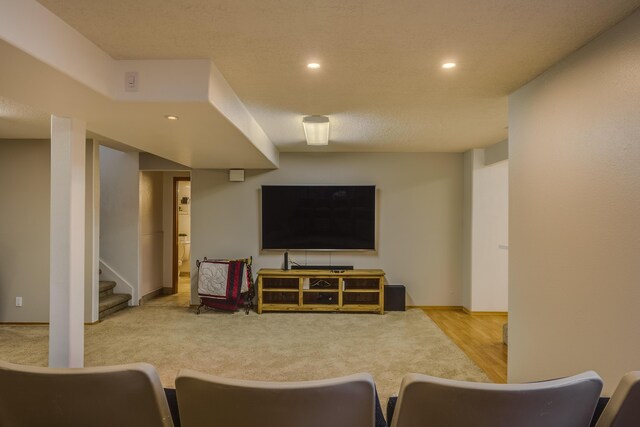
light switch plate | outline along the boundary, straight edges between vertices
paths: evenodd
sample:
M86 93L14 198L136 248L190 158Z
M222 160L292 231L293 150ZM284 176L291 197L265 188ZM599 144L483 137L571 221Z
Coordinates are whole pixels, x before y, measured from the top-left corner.
M139 78L138 72L126 72L125 75L125 91L130 92L137 92L138 90Z

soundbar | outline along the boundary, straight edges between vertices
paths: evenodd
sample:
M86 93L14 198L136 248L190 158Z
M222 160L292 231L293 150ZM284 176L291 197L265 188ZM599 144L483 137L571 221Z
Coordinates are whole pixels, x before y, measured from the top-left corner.
M337 270L352 270L354 269L353 265L290 265L291 270L332 270L330 271Z

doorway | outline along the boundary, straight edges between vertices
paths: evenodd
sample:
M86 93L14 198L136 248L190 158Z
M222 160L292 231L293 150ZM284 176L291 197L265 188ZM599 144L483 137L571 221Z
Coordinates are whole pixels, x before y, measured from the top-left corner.
M190 296L191 285L190 274L191 258L190 254L191 250L191 186L190 177L174 177L173 180L173 274L173 293L184 294Z

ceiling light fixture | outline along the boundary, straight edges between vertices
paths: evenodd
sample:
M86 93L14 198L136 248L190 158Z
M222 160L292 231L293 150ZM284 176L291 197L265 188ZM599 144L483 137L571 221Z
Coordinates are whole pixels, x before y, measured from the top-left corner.
M456 63L450 62L442 64L442 68L447 69L451 69L456 67Z
M325 116L305 116L302 122L306 140L308 145L328 145L329 139L329 118Z
M320 64L315 62L312 62L307 64L307 67L311 69L318 69L320 68Z
M173 120L174 121L179 119L179 117L174 115L165 115L165 118L169 120Z

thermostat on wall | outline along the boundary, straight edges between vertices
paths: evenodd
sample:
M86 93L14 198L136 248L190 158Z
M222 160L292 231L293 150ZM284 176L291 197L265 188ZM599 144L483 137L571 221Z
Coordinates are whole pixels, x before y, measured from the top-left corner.
M243 182L245 179L245 171L242 169L230 169L229 172L229 181L234 182Z

